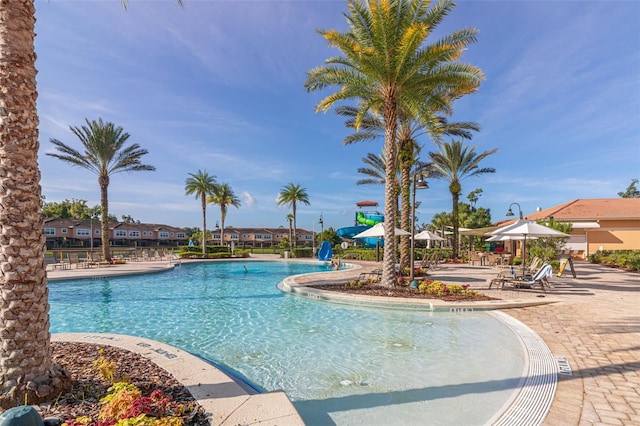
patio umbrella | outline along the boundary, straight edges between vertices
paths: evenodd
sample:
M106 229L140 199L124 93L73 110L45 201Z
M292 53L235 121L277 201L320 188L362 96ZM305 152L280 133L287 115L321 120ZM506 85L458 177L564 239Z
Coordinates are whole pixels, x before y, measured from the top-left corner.
M531 220L525 220L523 219L511 224L488 233L488 235L518 237L522 237L523 243L523 275L526 267L525 257L526 253L526 244L527 238L536 237L546 237L550 238L559 237L569 237L569 235L540 224Z
M494 235L494 236L487 238L486 241L489 242L509 241L516 240L524 240L525 236L505 235ZM527 239L535 239L538 237L534 237L532 236Z
M424 240L441 241L445 241L445 239L430 231L426 230L414 235L414 239L419 240Z
M381 222L362 232L353 236L353 238L376 238L384 237L384 224ZM395 228L395 236L406 235L411 235L410 233L399 228Z

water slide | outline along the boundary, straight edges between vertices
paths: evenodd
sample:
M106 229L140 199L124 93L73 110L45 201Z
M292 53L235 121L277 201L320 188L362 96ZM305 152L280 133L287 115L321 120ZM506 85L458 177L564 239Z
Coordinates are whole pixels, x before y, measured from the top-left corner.
M320 249L318 253L318 259L321 261L326 261L330 260L333 256L331 243L328 241L323 241L321 245Z
M372 226L376 224L384 221L384 216L379 214L371 214L360 212L356 212L356 222L360 224L365 225Z
M346 239L351 239L356 235L361 232L365 231L365 230L370 228L370 226L364 225L358 225L360 226L356 226L346 227L340 228L336 231L339 236Z

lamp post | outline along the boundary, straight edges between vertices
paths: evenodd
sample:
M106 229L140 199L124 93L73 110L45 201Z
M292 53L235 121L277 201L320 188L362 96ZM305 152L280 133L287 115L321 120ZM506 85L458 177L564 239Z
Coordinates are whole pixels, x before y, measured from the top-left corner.
M510 217L515 215L512 210L511 208L514 204L518 207L519 213L519 219L522 220L523 218L523 214L520 205L517 203L511 203L506 214L506 216ZM515 255L516 246L516 242L512 240L512 244L511 249L514 255ZM522 255L523 261L523 275L524 273L525 259L524 246L523 249Z
M320 235L321 237L321 241L322 243L323 233L323 227L324 223L323 220L323 216L321 213L318 223L319 223L321 227L321 231Z
M523 214L520 205L517 203L511 203L506 214L508 217L514 216L514 214L511 208L514 205L518 206L519 214L519 219L522 220L523 218Z
M94 219L97 217L94 215L92 215L90 219L90 247L91 259L93 259L93 251L94 247L93 236L94 238L93 229L93 225Z
M423 177L420 168L417 173L413 177L412 200L411 230L411 241L410 274L410 284L412 284L414 280L414 251L415 243L414 239L415 231L415 205L416 189L424 189L429 188Z
M220 228L219 223L217 220L216 223L214 230L215 233L218 233L220 232ZM223 242L220 236L220 246L224 245L223 244ZM206 240L206 236L205 234L205 238ZM212 238L213 240L213 236L212 234ZM216 234L218 235L220 234Z

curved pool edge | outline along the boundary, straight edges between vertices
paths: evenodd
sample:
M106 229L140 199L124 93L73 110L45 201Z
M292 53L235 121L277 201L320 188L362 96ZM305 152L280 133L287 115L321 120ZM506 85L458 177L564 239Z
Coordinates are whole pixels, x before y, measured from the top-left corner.
M280 290L293 295L320 301L376 307L458 312L480 310L485 311L508 326L520 341L524 352L525 367L518 387L486 424L494 426L514 425L516 424L541 425L550 411L555 396L558 379L558 364L551 351L541 337L526 325L500 309L531 306L555 303L559 300L548 299L541 301L524 300L488 301L459 303L432 299L423 299L415 300L403 298L357 295L321 290L296 282L296 278L317 273L289 276L277 285Z
M520 321L504 312L498 311L493 311L488 313L504 323L518 336L524 349L526 359L525 370L518 390L489 421L487 425L497 426L516 425L542 425L550 410L556 393L559 371L557 361L544 341L536 332Z
M514 299L460 302L454 302L437 299L413 299L391 296L387 297L360 295L317 289L305 282L297 282L302 277L319 276L319 280L326 284L342 284L354 275L339 274L342 272L351 272L357 270L359 265L349 264L349 269L338 271L302 274L287 277L278 284L278 288L282 291L294 295L311 299L340 303L376 307L397 308L427 310L442 310L454 312L481 310L497 310L544 305L559 302L559 300L551 298L537 299ZM394 288L390 288L391 293Z
M230 425L264 423L276 423L280 425L304 426L303 420L284 391L280 390L264 393L252 393L246 385L241 384L232 377L205 360L188 352L164 343L141 337L107 333L52 333L51 342L78 342L113 346L133 352L143 356L168 372L187 388L191 394L203 408L212 425Z

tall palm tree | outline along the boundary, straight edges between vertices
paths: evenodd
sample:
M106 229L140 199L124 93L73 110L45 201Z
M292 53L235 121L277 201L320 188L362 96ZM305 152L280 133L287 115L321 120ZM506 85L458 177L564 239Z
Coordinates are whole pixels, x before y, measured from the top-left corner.
M288 204L292 207L293 223L293 234L292 249L296 247L297 236L296 232L297 228L296 217L297 203L302 203L306 205L310 205L309 198L305 188L302 188L300 184L289 183L281 189L277 200L278 205Z
M344 33L333 30L323 30L319 33L326 39L330 46L338 48L343 55L326 59L326 65L309 70L305 86L309 92L335 86L339 89L319 102L315 111L327 111L338 102L348 100L357 100L360 109L356 121L356 129L360 126L365 115L370 112L382 117L385 130L384 154L386 159L385 212L384 236L386 241L394 239L395 219L395 208L393 188L394 164L396 157L396 139L399 110L408 116L417 116L425 122L432 120L432 112L423 107L425 99L438 99L443 102L436 111L447 110L449 100L464 94L475 92L483 76L480 68L457 62L465 48L476 40L477 31L473 29L464 29L447 36L430 45L424 45L431 32L453 10L454 4L451 0L443 0L433 7L426 0L348 0L349 13L345 16L350 30ZM382 281L387 286L393 285L395 274L395 255L393 244L385 244Z
M80 141L84 148L84 154L57 139L49 139L59 153L47 153L47 155L57 158L74 166L83 168L97 175L100 189L101 209L101 235L103 256L106 261L110 259L108 208L108 189L112 175L123 172L146 171L155 171L155 167L141 163L141 158L149 152L145 149L141 148L139 144L125 145L130 136L122 128L110 122L103 122L102 118L92 121L85 119L86 125L69 127L71 131Z
M198 173L188 173L189 177L185 180L185 196L194 195L196 199L200 199L201 203L203 225L201 246L202 244L202 254L206 255L206 213L207 197L213 194L216 184L215 176L209 175L207 171L198 170Z
M456 136L466 139L472 139L472 131L479 131L479 124L471 122L458 122L450 123L444 116L434 115L431 121L426 123L416 118L407 117L402 111L398 115L397 141L398 145L398 158L396 162L397 172L396 197L401 196L400 209L400 228L411 233L411 190L412 174L411 169L415 167L414 173L420 172L424 178L428 178L430 169L427 165L422 165L418 171L419 158L422 147L417 141L420 136L427 135L435 142L440 142L443 136ZM366 114L363 118L361 127L355 132L346 136L344 140L345 145L363 141L373 141L384 138L384 124L382 119L372 114ZM401 270L409 267L412 254L410 250L410 235L400 236L400 266ZM344 126L355 129L355 123L359 110L351 106L336 107L336 113L347 118ZM365 169L358 169L359 173L369 173L372 171ZM374 169L384 171L384 165ZM437 104L430 108L436 109ZM384 177L380 183L385 183Z
M229 184L225 183L222 183L214 185L213 192L207 199L207 203L215 204L220 206L221 216L221 245L224 245L224 236L225 222L228 206L233 206L239 208L241 204L240 199L235 194Z
M492 150L476 153L476 146L468 147L461 141L452 140L450 143L439 143L440 152L430 152L429 155L435 172L434 177L446 180L449 184L449 190L452 196L453 239L452 244L454 258L458 258L458 230L459 226L458 209L458 205L459 197L462 191L461 181L470 176L476 176L489 173L494 173L496 169L487 167L479 168L480 162L489 156L497 152L497 148Z
M0 111L0 156L3 160L4 173L0 176L0 214L3 218L0 251L4 260L3 273L0 277L0 321L3 325L3 342L12 342L0 352L0 409L23 403L26 397L31 404L40 399L31 388L36 377L41 384L43 378L55 376L50 355L50 346L46 268L44 257L45 240L43 227L40 173L37 158L39 148L35 59L35 15L34 0L0 1L0 85L3 89L2 104ZM44 399L57 392L56 386L50 386L51 394L40 393Z
M40 170L38 166L38 113L35 106L38 95L36 88L35 21L34 0L0 1L0 85L3 89L2 104L0 111L0 155L3 159L3 172L0 178L0 214L3 225L3 238L0 248L5 263L0 280L0 323L4 324L2 341L12 343L0 353L0 365L1 381L0 408L6 408L24 402L26 394L31 404L39 399L34 391L30 390L36 377L41 384L45 376L51 378L53 372L50 354L49 321L49 307L44 257L44 236L40 179ZM51 386L51 394L56 393L56 386ZM42 399L51 396L41 393ZM9 318L11 326L7 326Z
M43 226L40 175L37 159L38 148L38 119L36 107L36 77L34 43L35 11L32 0L19 0L14 2L0 2L0 85L3 89L2 104L0 111L0 154L3 171L0 175L0 208L2 235L0 246L4 273L0 274L0 322L2 326L2 343L7 346L0 352L1 385L0 408L6 408L23 403L26 393L31 404L36 396L33 391L29 392L27 385L37 378L42 378L51 367L47 289L44 255L45 241Z

